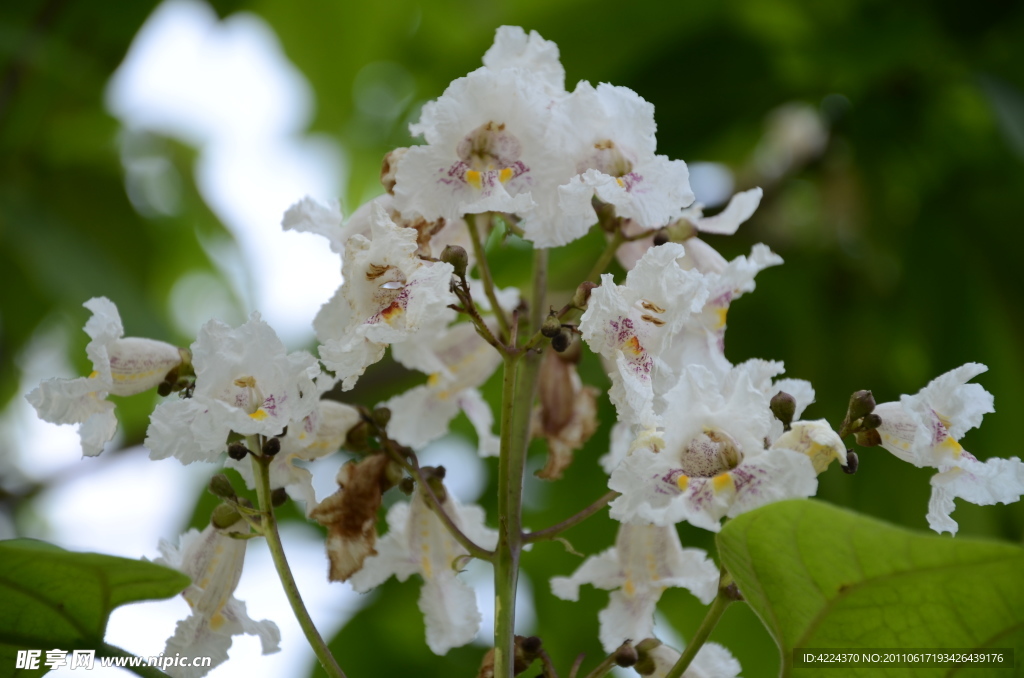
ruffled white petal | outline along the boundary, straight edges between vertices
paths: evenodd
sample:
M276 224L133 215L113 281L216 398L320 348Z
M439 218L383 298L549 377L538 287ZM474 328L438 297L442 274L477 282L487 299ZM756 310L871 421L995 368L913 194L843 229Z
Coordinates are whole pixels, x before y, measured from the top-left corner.
M474 590L449 572L426 581L421 589L419 607L425 618L427 646L437 655L444 655L452 648L468 644L474 639L480 627L482 617L478 609Z
M308 196L293 205L285 212L282 222L283 229L316 234L325 237L330 244L331 250L341 255L344 250L344 232L342 226L342 215L338 203L333 201L325 205Z

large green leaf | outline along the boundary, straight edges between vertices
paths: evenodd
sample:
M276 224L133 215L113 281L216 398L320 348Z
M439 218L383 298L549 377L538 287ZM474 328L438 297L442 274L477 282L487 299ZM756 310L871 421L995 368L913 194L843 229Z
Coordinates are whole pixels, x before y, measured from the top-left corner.
M177 571L149 562L92 553L69 552L44 542L21 539L0 542L0 668L0 676L37 675L45 671L19 671L15 668L17 651L21 649L49 650L98 649L102 647L108 618L114 608L132 602L170 597L182 591L191 582L187 576Z
M1019 664L1024 655L1024 550L1011 544L919 534L809 499L776 503L742 516L727 524L717 539L720 557L746 599L772 633L782 652L782 676L793 674L793 648L902 648L1014 648ZM910 676L969 675L946 668L884 668L829 668L828 677L889 675ZM1011 669L975 669L984 676L1019 675ZM812 675L801 669L795 675Z

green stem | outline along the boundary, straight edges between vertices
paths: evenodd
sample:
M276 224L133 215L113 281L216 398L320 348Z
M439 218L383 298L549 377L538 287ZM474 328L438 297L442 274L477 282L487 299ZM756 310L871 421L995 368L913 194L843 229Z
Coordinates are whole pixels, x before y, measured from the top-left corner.
M287 598L298 621L308 641L325 672L332 678L346 678L314 624L304 604L285 555L271 501L271 492L269 478L269 457L258 456L254 454L251 459L256 480L257 497L263 518L263 533L271 553L273 561ZM262 449L250 440L250 449Z
M495 614L494 635L494 677L499 678L509 678L513 677L514 651L514 619L519 557L521 548L520 506L521 498L522 474L515 478L517 464L513 457L512 431L516 404L516 376L520 356L507 356L504 364L500 428L501 432L498 483L499 538L494 559Z
M554 539L563 532L585 520L600 510L621 494L615 490L608 492L592 504L569 518L547 528L525 534L523 540L525 544Z
M681 657L664 678L680 678L709 637L725 610L735 599L725 588L720 586L718 593L696 633L687 645Z
M528 351L505 356L502 395L501 424L501 443L498 485L499 539L494 561L495 603L495 678L513 678L515 605L520 555L523 546L522 515L523 484L530 434L531 416L542 352ZM530 329L537 330L543 321L547 279L547 249L534 249L533 291L530 313Z
M125 665L120 667L126 670L144 678L168 678L168 674L155 667L149 666L146 660L116 646L104 643L97 648L97 657L101 657L118 658L123 657L137 659L143 659L137 667L126 661Z
M494 285L480 233L476 223L476 214L467 214L464 218L468 226L477 267L479 271L486 295L492 307L492 311L497 319L503 337L507 339L510 333L510 326L503 310L498 303Z
M437 515L454 539L468 551L469 555L482 560L491 561L494 556L494 552L485 549L474 542L459 528L445 510L443 505L431 486L415 455L410 455L408 461L394 449L392 441L386 437L382 430L377 433L382 437L385 452L408 472L417 479L424 491L429 508Z
M614 256L618 248L626 239L618 229L617 229L605 249L601 254L588 274L585 280L598 283L600 276L607 268Z

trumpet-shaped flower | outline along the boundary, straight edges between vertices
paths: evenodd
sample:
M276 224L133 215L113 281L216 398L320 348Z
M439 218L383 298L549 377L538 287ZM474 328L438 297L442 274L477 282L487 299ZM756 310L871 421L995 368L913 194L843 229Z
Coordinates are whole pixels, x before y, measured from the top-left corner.
M160 541L161 556L155 562L181 571L193 580L182 594L193 614L178 623L174 634L167 642L165 654L169 656L211 657L211 666L175 666L164 669L177 678L198 678L228 659L228 652L234 635L245 634L258 636L261 642L263 655L279 651L280 633L275 623L269 620L255 621L248 616L245 604L233 596L241 575L247 540L233 538L228 534L235 529L222 530L210 525L201 532L193 529L182 535L178 547L166 541Z
M573 145L569 151L576 164L576 176L559 188L561 219L576 224L569 240L582 236L598 219L592 203L594 198L615 206L616 215L630 220L635 227L644 229L665 226L685 207L693 202L694 196L690 188L688 170L684 162L656 154L654 107L628 88L602 84L595 88L586 82L581 82L565 104L574 123Z
M116 306L106 297L91 298L83 305L94 313L86 323L85 331L91 338L86 349L93 366L93 373L88 377L69 379L47 379L26 396L43 420L58 424L80 424L79 430L84 456L95 456L101 453L106 442L113 438L117 425L113 404L106 399L107 395L128 396L141 393L162 383L168 374L182 363L184 353L175 346L156 340L123 336L124 331Z
M613 470L608 487L623 494L611 503L611 517L624 522L652 522L660 526L684 521L717 532L722 516L732 517L774 501L814 495L818 485L810 451L777 445L764 449L772 424L768 393L771 376L781 370L781 364L753 360L737 366L721 375L701 365L688 365L680 382L667 395L663 430L646 430L634 442L630 454Z
M696 363L712 366L721 371L727 371L731 366L724 354L724 339L727 315L732 301L755 288L755 278L758 273L768 267L782 264L782 259L762 243L752 247L750 256L739 256L727 263L722 272L711 272L702 274L708 293L707 300L699 312L675 341L672 350L665 352L665 360L674 374L680 374L685 364ZM684 269L689 262L684 259L679 263Z
M377 542L376 554L366 559L362 569L354 574L350 580L356 591L365 592L381 584L393 575L401 582L413 574L420 574L424 581L418 605L425 616L427 644L434 653L442 655L452 648L471 642L479 629L481 619L473 589L457 578L458 561L468 553L450 534L440 519L426 504L422 489L418 487L410 502L398 502L389 511L387 517L389 532ZM467 537L484 548L493 549L497 542L497 532L485 527L483 510L476 506L460 506L454 499L448 498L443 501L444 510Z
M439 99L425 105L419 122L411 126L412 135L423 135L427 145L410 147L398 161L394 192L396 205L405 215L413 211L428 220L459 218L466 214L490 211L524 213L539 203L550 205L557 203L557 187L576 173L564 150L570 127L565 111L558 103L566 96L559 82L564 76L557 58L557 48L534 34L528 37L519 30L506 27L498 30L497 40L485 58L485 66L451 83ZM549 223L546 229L528 236L541 246L565 243Z
M412 339L422 332L427 336L443 327L454 314L446 307L456 299L449 289L453 268L449 263L423 262L416 256L417 240L415 230L397 227L378 204L373 207L372 240L356 233L346 242L342 273L345 281L329 302L324 305L314 321L323 362L340 379L344 390L350 390L367 367L382 358L387 345Z
M293 421L301 421L316 408L320 396L314 380L321 372L315 358L306 352L288 353L272 328L256 312L245 324L233 329L220 321L212 320L202 327L192 349L196 380L191 398L162 402L152 414L145 444L151 450L151 459L162 459L172 456L187 464L196 461L212 461L225 449L229 434L277 436Z
M704 204L694 203L679 213L675 218L677 229L687 225L697 232L724 235L731 235L753 215L759 205L763 193L760 187L734 194L726 207L719 213L709 217L703 215ZM686 255L681 263L685 268L692 268L705 273L721 273L728 262L712 247L693 235L685 240ZM616 256L625 270L630 270L653 243L653 236L625 242L617 249ZM627 219L623 227L623 235L637 236L645 229L639 224Z
M599 588L612 590L609 605L599 614L600 628L599 636L605 651L612 652L626 640L637 641L654 636L654 614L656 605L665 589L672 587L685 587L706 605L716 596L719 577L718 569L702 549L682 547L674 525L660 527L642 524L622 524L619 529L615 546L587 559L571 577L556 577L551 580L552 592L564 600L578 601L580 585L587 583Z
M960 498L979 505L1016 502L1024 492L1024 465L1019 458L992 458L982 462L964 449L958 441L969 430L980 425L984 414L994 412L994 398L981 385L966 383L988 369L985 365L969 363L935 378L916 395L903 395L899 402L880 403L873 411L883 420L877 431L879 444L899 458L920 467L936 468L939 472L931 478L932 492L927 517L930 527L937 532L957 533L958 525L950 516L955 507L954 498Z
M601 286L593 290L586 311L581 318L580 331L591 349L614 363L610 396L618 411L620 420L652 426L655 406L655 380L665 349L694 313L700 312L707 298L707 289L699 274L685 271L675 261L684 253L681 245L669 243L651 249L628 274L624 285L615 285L610 274L603 275Z

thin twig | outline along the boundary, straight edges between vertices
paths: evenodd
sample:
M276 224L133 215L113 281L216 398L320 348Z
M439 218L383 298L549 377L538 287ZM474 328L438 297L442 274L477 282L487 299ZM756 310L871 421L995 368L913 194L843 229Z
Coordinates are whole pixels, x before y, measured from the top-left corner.
M510 326L503 309L499 305L487 259L478 227L475 214L467 214L464 218L468 226L477 266L479 270L485 293L492 306L492 311L497 319L503 339L508 337L510 333Z
M563 532L583 521L599 511L621 494L616 491L609 491L593 503L576 514L550 527L525 534L522 540L526 543L531 543L553 539Z
M467 551L472 556L481 560L492 561L494 556L494 552L481 547L471 540L455 523L445 510L442 503L430 485L426 476L419 464L414 453L407 458L394 449L393 443L383 432L379 431L385 452L410 473L415 476L423 489L430 507L446 527L450 533Z

